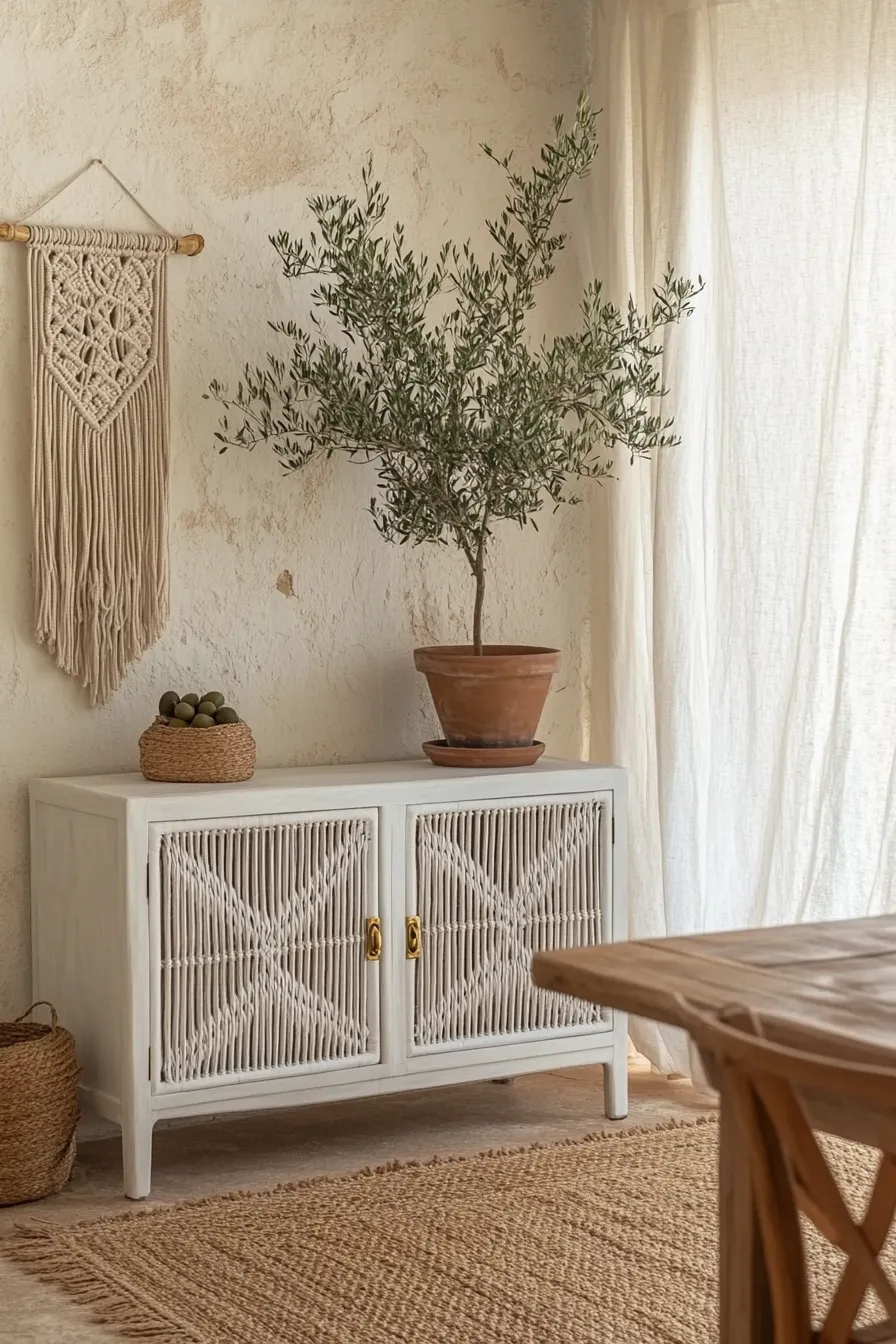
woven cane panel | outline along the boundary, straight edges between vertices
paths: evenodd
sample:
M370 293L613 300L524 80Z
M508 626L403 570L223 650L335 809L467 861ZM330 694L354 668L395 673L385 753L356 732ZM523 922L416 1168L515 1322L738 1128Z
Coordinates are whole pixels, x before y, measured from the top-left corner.
M600 1008L533 986L529 966L534 951L600 943L600 802L586 801L425 813L416 818L416 889L422 936L421 956L415 967L414 1045L420 1048L491 1037L508 1037L552 1028L559 1031L600 1021Z
M160 852L161 1030L161 1082L179 1083L238 1074L293 1072L302 1066L359 1059L372 1048L365 941L366 916L374 912L370 862L372 823L368 818L342 819L163 833Z

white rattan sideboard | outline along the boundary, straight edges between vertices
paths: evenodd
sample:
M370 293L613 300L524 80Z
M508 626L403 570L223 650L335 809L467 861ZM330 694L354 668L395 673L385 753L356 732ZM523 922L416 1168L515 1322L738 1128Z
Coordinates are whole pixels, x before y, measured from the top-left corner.
M625 1016L533 987L528 969L533 951L625 937L625 775L618 769L548 759L527 770L441 770L419 761L260 771L246 784L216 786L153 784L136 775L39 780L31 785L32 898L34 999L50 999L77 1040L84 1102L122 1128L125 1194L135 1199L150 1193L152 1127L159 1119L296 1105L592 1063L604 1064L606 1110L614 1118L627 1113Z

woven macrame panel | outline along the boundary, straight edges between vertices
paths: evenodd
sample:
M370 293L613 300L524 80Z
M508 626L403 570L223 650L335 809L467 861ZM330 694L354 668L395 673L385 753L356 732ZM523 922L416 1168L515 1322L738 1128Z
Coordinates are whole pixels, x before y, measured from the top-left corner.
M421 958L414 963L413 1044L419 1050L475 1040L524 1036L535 1031L564 1030L601 1022L600 1008L534 987L531 978L531 956L540 950L601 942L600 801L585 801L434 811L418 815L415 821L416 900L422 935Z
M366 961L366 920L375 910L372 817L357 817L162 832L158 861L158 912L160 963L157 969L161 1084L181 1084L246 1075L284 1075L327 1064L375 1062L378 1058L377 996L369 990L373 964Z
M165 260L175 241L166 236L32 227L29 247L32 333L34 580L36 636L63 670L81 680L95 704L105 701L122 681L128 665L157 639L168 615L167 490L169 459L169 400L165 299Z

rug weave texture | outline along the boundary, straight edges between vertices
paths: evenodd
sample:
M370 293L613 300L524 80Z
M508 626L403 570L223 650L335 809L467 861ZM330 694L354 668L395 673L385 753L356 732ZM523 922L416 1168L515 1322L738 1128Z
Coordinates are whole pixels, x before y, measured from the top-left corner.
M266 1192L234 1195L71 1226L33 1229L0 1249L90 1307L95 1318L114 1325L119 1335L174 1344L716 1344L716 1189L717 1125L711 1120L647 1131L618 1131L579 1142L325 1179ZM840 1162L846 1186L865 1189L874 1159L866 1151L843 1144ZM817 1287L826 1295L834 1282L834 1263L816 1252Z

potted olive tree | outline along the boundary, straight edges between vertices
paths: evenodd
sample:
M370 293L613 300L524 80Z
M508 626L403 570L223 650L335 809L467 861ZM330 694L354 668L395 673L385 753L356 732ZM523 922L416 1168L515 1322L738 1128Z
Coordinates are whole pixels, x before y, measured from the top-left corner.
M526 334L539 287L550 278L567 237L555 225L573 179L585 178L596 154L596 115L583 94L569 130L559 116L537 166L524 175L482 146L504 171L508 185L505 208L486 226L494 247L480 260L470 244L447 242L433 261L409 247L401 224L385 230L388 200L369 163L363 172L361 198L319 197L308 202L317 227L302 242L282 232L271 239L287 277L316 277L308 320L271 323L287 348L259 368L247 368L234 394L215 382L209 392L226 407L217 436L222 449L269 444L289 471L301 469L314 455L339 453L376 466L380 491L369 507L380 534L389 541L453 545L463 554L472 578L471 644L415 650L416 665L428 678L446 743L426 745L433 758L487 764L536 758L535 733L559 654L556 650L484 642L484 613L490 541L499 523L532 524L542 508L577 502L576 480L609 476L619 451L634 459L677 442L656 407L664 392L658 367L663 330L686 315L700 286L668 270L645 313L630 300L624 311L605 300L598 281L584 288L575 331L535 344ZM317 314L329 314L340 334L331 339Z

